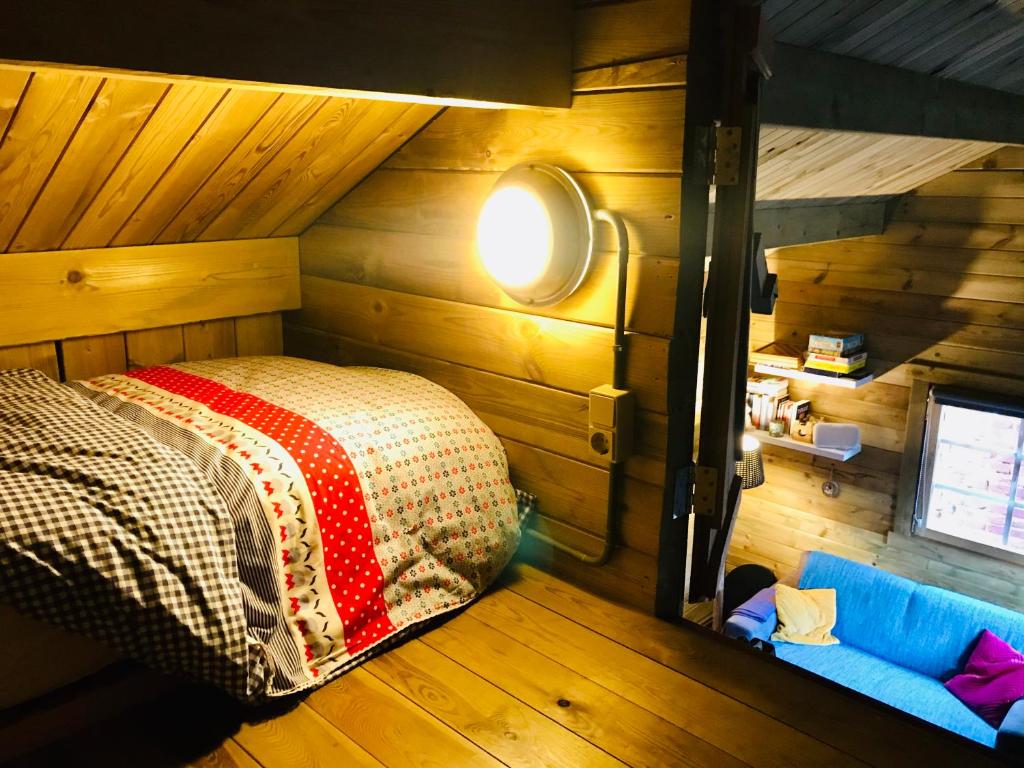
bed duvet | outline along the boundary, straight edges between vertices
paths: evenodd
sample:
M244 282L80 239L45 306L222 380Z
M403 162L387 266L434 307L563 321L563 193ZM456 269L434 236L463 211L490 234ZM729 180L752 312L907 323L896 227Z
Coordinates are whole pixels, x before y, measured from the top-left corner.
M371 368L344 368L281 357L232 359L157 367L61 385L29 370L0 371L0 599L27 615L85 634L153 667L211 683L249 702L292 693L329 680L417 625L471 601L496 577L519 545L519 520L502 445L463 403L442 388L410 374Z

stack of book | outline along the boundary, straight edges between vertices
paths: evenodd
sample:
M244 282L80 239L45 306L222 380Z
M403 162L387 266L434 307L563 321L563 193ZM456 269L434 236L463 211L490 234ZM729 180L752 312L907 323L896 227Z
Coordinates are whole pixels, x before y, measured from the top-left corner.
M789 398L788 382L785 378L757 375L747 379L747 403L750 413L751 426L756 429L768 430L770 422L777 420L784 422L784 434L789 434L793 422L806 418L810 411L810 401L806 400L793 401Z
M814 374L837 377L853 375L865 368L867 361L867 354L863 349L865 336L861 333L826 332L821 334L810 334L803 370Z

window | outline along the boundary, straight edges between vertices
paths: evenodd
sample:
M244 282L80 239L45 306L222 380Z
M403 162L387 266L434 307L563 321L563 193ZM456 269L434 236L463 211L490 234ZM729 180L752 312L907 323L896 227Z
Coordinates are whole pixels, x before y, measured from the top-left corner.
M1024 403L1004 398L933 386L927 402L920 479L912 524L912 533L1024 563L1024 479L1021 475L1021 465L1024 460Z

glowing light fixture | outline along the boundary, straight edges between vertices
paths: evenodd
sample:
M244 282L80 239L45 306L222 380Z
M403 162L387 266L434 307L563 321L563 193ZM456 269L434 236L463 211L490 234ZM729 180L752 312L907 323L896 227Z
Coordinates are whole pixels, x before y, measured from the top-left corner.
M755 488L763 484L765 480L762 447L757 438L749 434L744 434L741 441L741 459L736 462L736 472L741 478L743 490Z
M593 217L587 197L574 179L564 170L546 164L522 164L509 169L499 178L481 210L477 225L477 242L480 259L487 272L510 297L521 304L543 306L557 303L575 291L584 279L590 266L593 247Z
M534 528L524 529L533 537L588 564L601 565L607 562L616 545L620 488L625 460L630 452L633 396L626 388L626 292L629 245L627 228L619 215L604 209L593 210L579 184L564 170L547 164L529 163L514 166L500 176L481 209L477 224L477 245L482 266L509 297L524 305L543 306L555 304L572 294L585 279L592 260L595 221L603 221L614 229L618 243L614 325L612 341L613 362L611 386L598 387L591 391L590 410L591 449L609 461L606 530L601 552L589 553L563 543Z

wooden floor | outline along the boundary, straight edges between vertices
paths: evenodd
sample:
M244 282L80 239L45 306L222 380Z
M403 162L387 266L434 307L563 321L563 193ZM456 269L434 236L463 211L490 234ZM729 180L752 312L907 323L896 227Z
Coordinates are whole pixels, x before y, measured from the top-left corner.
M21 765L242 766L311 768L315 766L677 766L826 766L879 765L980 766L992 764L985 752L813 682L708 633L667 623L602 600L528 566L516 566L495 590L444 624L367 663L300 701L254 715L217 694L193 689L179 691L91 731L68 738L21 760Z

